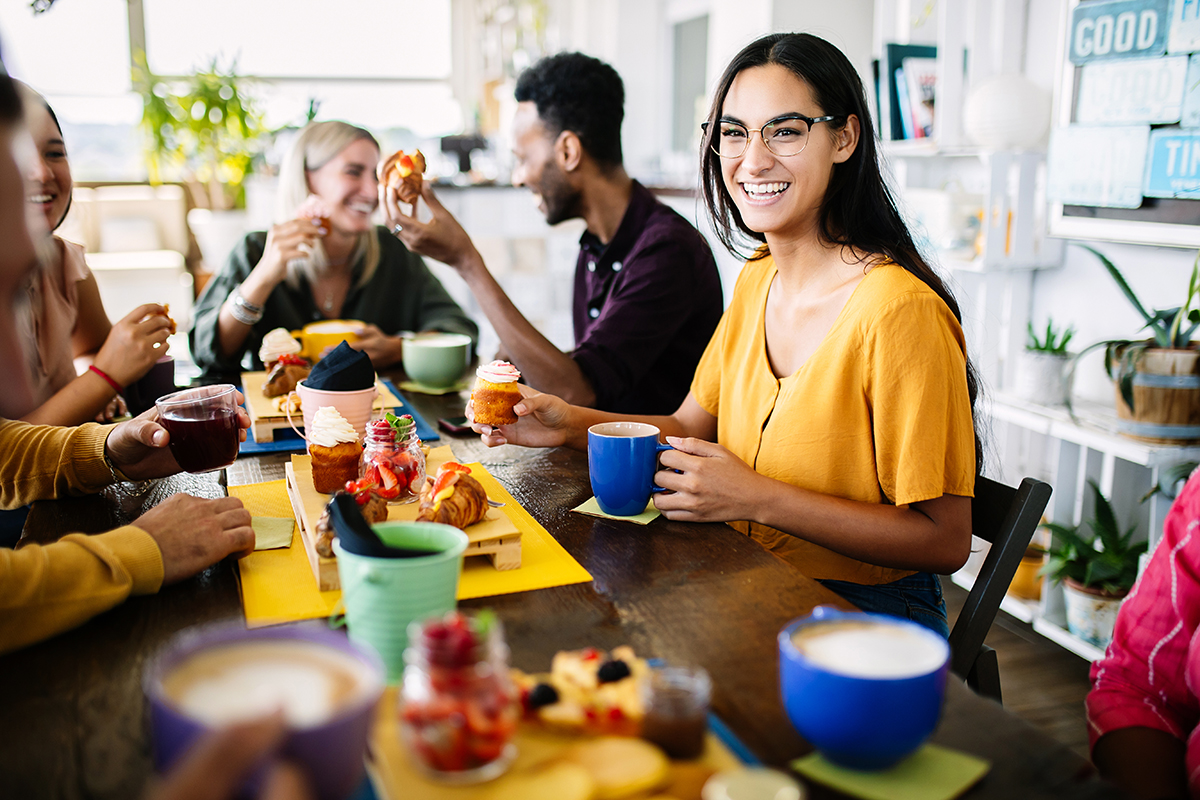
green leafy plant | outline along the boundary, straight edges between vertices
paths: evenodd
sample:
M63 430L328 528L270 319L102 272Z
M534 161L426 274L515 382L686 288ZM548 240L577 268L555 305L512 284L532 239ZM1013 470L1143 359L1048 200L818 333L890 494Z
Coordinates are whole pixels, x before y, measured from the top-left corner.
M143 98L143 113L140 125L145 137L147 161L152 183L175 179L202 186L207 198L198 198L199 204L221 209L244 204L242 183L261 151L266 130L256 100L247 89L248 79L238 74L235 63L222 70L215 58L207 67L178 80L167 79L150 73L143 53L138 55L133 81Z
M1041 572L1057 582L1068 578L1086 587L1097 588L1113 594L1123 594L1131 588L1137 577L1138 559L1147 549L1147 542L1132 542L1136 525L1122 532L1110 503L1103 495L1095 481L1088 481L1094 496L1094 518L1085 523L1088 531L1082 530L1083 525L1069 527L1054 523L1044 524L1052 533L1049 559Z
M1027 341L1024 349L1028 351L1064 356L1068 354L1067 347L1075 332L1074 326L1068 326L1063 330L1056 329L1052 320L1048 318L1044 337L1039 339L1038 335L1033 326L1031 321L1027 323Z
M1118 385L1123 399L1130 409L1134 408L1133 389L1133 377L1137 364L1145 350L1152 348L1183 349L1191 347L1192 336L1200 325L1200 308L1193 308L1193 301L1200 301L1200 251L1194 262L1184 303L1178 307L1147 311L1117 267L1104 255L1089 245L1080 245L1098 258L1126 297L1146 322L1142 330L1149 330L1151 338L1140 340L1121 339L1098 342L1084 349L1076 356L1076 360L1094 349L1105 347L1104 363L1106 372Z

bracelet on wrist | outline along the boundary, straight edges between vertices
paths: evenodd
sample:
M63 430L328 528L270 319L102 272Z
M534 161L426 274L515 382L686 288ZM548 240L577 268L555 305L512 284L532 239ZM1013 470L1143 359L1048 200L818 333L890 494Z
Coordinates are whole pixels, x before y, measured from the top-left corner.
M239 289L235 289L230 298L231 302L228 308L235 319L245 325L252 326L261 320L264 314L264 307L250 302L242 296Z
M105 372L94 365L89 365L88 370L96 374L111 386L117 394L121 394L124 388Z

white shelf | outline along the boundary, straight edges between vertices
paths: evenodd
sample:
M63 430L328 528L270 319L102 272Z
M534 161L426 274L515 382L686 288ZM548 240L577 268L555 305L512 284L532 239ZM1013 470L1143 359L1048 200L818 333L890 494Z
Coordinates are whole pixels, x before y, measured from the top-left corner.
M1093 662L1103 657L1104 651L1092 644L1083 640L1051 621L1043 617L1038 617L1033 620L1033 627L1035 631L1089 661Z
M1117 432L1117 417L1113 408L1085 401L1077 401L1073 404L1074 419L1065 407L1052 408L1031 403L1002 392L994 392L984 400L990 402L986 410L995 419L1015 424L1023 428L1095 450L1102 451L1129 462L1149 467L1165 466L1187 461L1200 461L1200 447L1151 444L1127 437Z

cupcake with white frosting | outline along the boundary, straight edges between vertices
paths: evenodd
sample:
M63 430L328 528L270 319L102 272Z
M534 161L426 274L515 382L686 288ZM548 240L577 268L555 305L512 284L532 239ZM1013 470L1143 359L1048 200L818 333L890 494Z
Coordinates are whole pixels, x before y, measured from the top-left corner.
M359 461L362 451L357 432L333 406L323 406L317 409L306 433L315 489L320 493L331 494L343 488L347 482L355 481L358 476Z
M302 349L300 343L290 335L289 331L283 328L277 328L272 330L265 335L259 350L259 357L268 371L285 355L298 356Z

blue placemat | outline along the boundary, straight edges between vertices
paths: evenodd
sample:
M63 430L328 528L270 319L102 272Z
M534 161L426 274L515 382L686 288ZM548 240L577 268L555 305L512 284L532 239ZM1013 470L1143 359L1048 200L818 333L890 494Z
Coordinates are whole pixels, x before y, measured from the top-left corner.
M289 428L274 431L274 440L270 442L257 442L250 438L241 444L239 455L253 455L283 452L299 452L304 450L306 446L305 441ZM418 437L424 442L437 441L441 438L434 428L430 426L414 408L406 402L393 382L386 378L381 378L381 382L400 400L400 404L391 409L396 415L410 414L414 420Z

